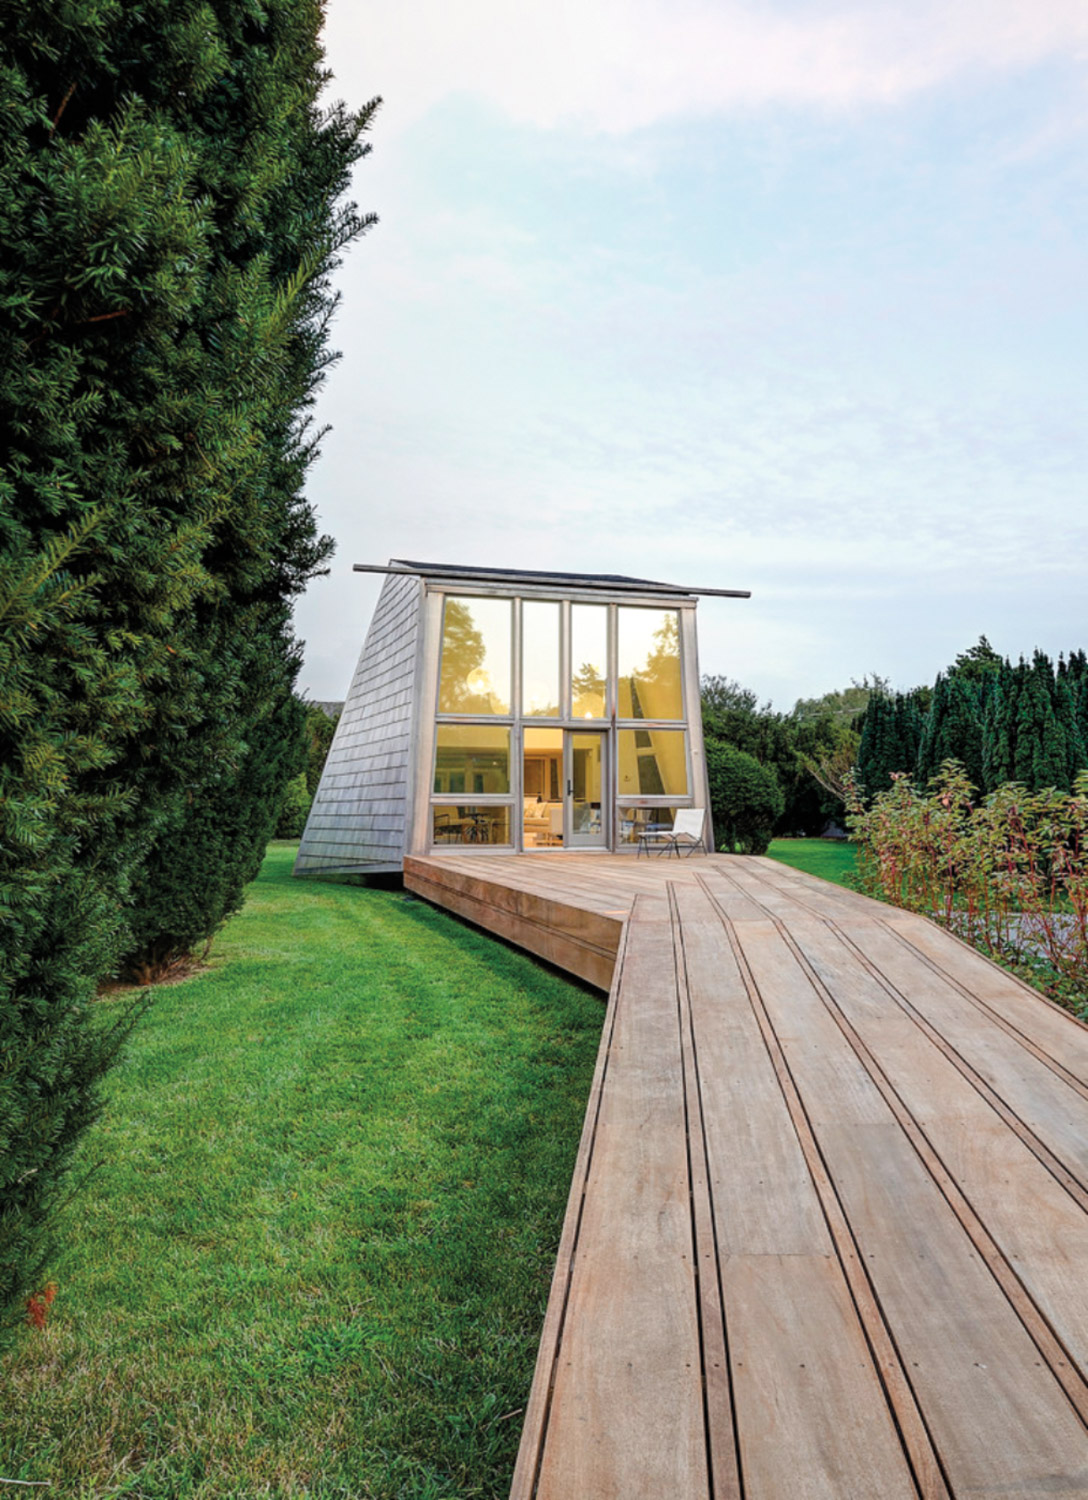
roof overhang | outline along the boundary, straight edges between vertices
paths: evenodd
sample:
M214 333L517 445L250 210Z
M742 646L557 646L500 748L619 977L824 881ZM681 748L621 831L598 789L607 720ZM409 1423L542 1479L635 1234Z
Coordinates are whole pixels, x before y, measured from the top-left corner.
M751 591L688 587L654 581L607 575L580 574L527 570L508 570L391 560L387 565L353 564L353 572L414 575L429 580L478 586L490 585L505 589L521 585L535 589L553 589L559 592L593 592L612 595L620 594L657 595L679 599L685 597L702 596L746 599L751 597Z

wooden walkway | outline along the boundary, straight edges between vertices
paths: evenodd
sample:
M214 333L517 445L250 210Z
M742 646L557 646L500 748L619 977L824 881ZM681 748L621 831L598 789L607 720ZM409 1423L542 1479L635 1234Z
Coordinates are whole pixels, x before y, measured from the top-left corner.
M640 860L565 855L562 859L445 857L406 865L407 885L517 940L557 961L616 965L511 1497L515 1500L880 1500L904 1497L1088 1497L1088 1030L931 924L761 859Z

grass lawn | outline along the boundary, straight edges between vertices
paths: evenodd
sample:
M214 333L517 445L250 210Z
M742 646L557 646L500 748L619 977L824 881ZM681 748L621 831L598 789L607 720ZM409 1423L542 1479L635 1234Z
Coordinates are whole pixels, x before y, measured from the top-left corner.
M841 884L845 876L854 872L856 867L856 851L854 845L844 840L826 840L817 838L773 839L768 850L769 856L804 872Z
M224 929L208 971L161 991L108 1085L108 1111L86 1140L82 1163L95 1173L60 1221L56 1300L45 1332L28 1328L0 1371L0 1476L51 1483L38 1493L69 1497L234 1500L263 1496L416 1500L507 1494L603 1013L602 999L403 894L290 880L294 845L273 845L244 911Z

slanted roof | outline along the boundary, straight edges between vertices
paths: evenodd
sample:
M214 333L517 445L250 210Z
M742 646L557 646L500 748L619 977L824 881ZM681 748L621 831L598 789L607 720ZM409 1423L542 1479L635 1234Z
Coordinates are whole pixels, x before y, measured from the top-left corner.
M354 571L386 573L410 573L429 578L500 584L525 583L538 586L618 592L651 593L675 596L709 595L724 597L749 598L751 592L711 588L693 588L621 575L572 573L568 572L460 566L441 563L435 564L392 558L387 566L355 564Z

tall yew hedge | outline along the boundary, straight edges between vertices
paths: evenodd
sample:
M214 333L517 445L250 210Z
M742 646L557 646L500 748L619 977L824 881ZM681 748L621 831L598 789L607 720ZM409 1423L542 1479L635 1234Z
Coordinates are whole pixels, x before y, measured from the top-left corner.
M318 0L0 0L0 607L0 1304L10 1321L41 1276L48 1252L47 1223L78 1137L98 1108L98 1086L135 1014L132 1007L94 1005L96 983L126 959L137 970L207 937L241 899L289 777L301 769L301 725L292 695L299 653L290 628L291 601L330 554L301 490L316 449L307 414L329 355L325 333L335 302L328 281L338 253L369 221L339 202L372 112L323 107Z

